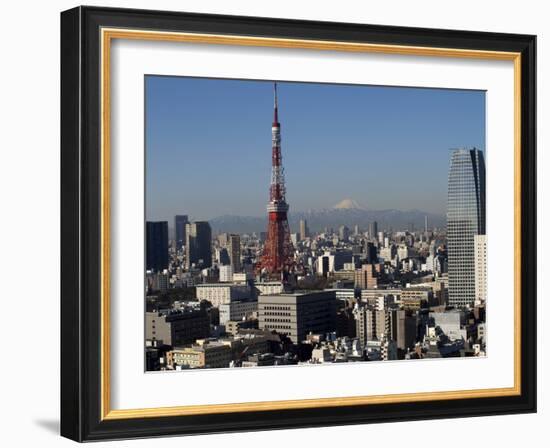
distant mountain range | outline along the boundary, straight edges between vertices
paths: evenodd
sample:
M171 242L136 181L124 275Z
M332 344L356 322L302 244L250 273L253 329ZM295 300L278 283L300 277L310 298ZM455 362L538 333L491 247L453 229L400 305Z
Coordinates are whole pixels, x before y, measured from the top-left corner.
M356 224L364 231L368 229L369 223L377 221L379 230L389 229L398 230L410 229L411 224L416 229L423 229L426 215L429 227L445 227L446 219L444 215L429 213L414 209L405 211L392 209L382 210L370 210L362 207L352 199L345 199L332 208L289 213L289 225L292 233L299 232L299 221L303 219L307 220L310 231L317 232L329 228L337 229L342 225L346 225L352 230ZM214 233L228 232L233 233L249 233L266 231L267 217L259 217L224 215L209 220L211 226Z

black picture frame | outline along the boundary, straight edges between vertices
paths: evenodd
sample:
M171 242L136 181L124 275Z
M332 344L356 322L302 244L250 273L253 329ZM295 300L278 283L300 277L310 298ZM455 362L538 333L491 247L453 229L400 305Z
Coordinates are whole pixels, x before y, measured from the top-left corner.
M536 124L536 36L526 35L292 20L91 7L78 7L61 13L61 377L61 435L77 441L81 441L305 427L536 412ZM100 31L102 27L209 33L344 42L358 42L412 46L515 52L521 53L521 247L523 261L521 265L521 395L514 396L311 408L301 409L222 413L217 414L101 420L101 260L100 109Z

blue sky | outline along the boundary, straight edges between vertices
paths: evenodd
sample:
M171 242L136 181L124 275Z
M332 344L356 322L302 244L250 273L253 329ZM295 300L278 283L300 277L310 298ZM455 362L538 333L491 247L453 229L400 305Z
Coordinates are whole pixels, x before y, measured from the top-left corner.
M485 151L485 92L476 91L296 83L278 83L283 160L287 183L287 199L291 211L329 208L345 198L351 198L369 209L414 209L443 214L446 210L447 179L450 148L475 146ZM188 214L193 219L207 219L226 214L263 217L268 199L271 156L271 125L273 113L273 86L271 82L146 76L146 214L148 220L173 220L174 214Z

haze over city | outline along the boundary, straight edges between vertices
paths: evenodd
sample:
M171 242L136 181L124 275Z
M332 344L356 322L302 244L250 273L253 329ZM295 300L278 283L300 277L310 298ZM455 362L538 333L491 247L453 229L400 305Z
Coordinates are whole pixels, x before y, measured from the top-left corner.
M289 202L291 206L289 213L339 207L378 210L392 209L403 210L415 209L444 216L446 211L449 149L456 147L485 147L485 92L475 91L295 83L281 82L279 88L281 113L284 117L282 144ZM270 127L272 104L272 83L265 81L250 81L146 76L146 220L172 220L175 213L186 212L194 219L210 219L223 215L264 217L271 166Z

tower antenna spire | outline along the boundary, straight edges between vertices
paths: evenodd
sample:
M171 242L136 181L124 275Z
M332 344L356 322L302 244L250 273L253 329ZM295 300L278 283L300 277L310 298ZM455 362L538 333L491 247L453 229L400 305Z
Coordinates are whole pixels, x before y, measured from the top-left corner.
M273 124L278 123L278 105L277 88L277 84L278 83L274 82L274 117Z

